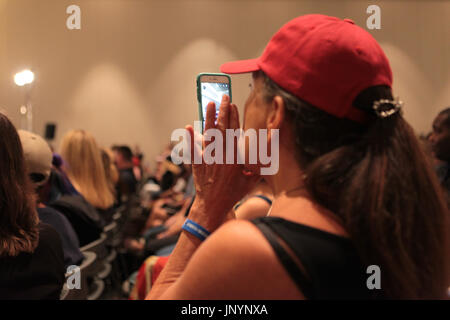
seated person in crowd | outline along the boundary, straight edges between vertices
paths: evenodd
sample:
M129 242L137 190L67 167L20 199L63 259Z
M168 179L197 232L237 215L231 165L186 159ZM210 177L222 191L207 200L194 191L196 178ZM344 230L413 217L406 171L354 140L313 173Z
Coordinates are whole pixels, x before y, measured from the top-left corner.
M150 202L153 199L166 195L163 193L165 192L174 186L176 178L183 170L191 176L191 171L187 172L181 165L179 167L172 162L170 153L173 147L173 143L167 145L163 152L155 158L156 162L156 166L154 171L149 175L142 189L141 197L147 198ZM179 182L182 184L182 181Z
M0 113L0 247L0 300L7 299L59 299L65 278L64 255L60 237L53 227L40 221L36 209L36 204L33 194L33 188L27 170L20 138L14 126L6 116Z
M116 188L116 198L119 205L127 201L130 197L136 193L137 188L138 180L135 175L134 171L133 156L131 149L127 146L113 146L114 162L119 172L119 177Z
M105 223L100 216L96 209L84 199L82 195L75 191L69 180L62 171L53 167L51 170L49 179L38 189L40 202L49 208L53 208L65 216L73 228L79 240L80 246L83 246L98 239L102 233Z
M55 200L48 203L48 207L55 209L64 215L69 221L76 233L80 243L80 248L100 238L105 222L100 216L97 210L81 195L64 195Z
M117 169L117 168L113 162L113 157L112 152L108 149L101 148L101 152L103 165L103 167L105 171L105 176L108 183L108 185L112 193L115 195L116 191L116 189L115 188L118 182L119 178L119 173Z
M61 155L64 160L66 165L64 169L68 177L75 188L89 203L97 209L105 225L110 223L112 220L114 201L114 195L107 180L100 150L94 137L90 133L83 130L74 130L67 133L64 137L61 144Z
M59 180L54 182L50 185L57 187L55 194L50 195L50 200L56 200L59 196L64 195L79 195L79 193L74 187L67 176L63 169L64 165L64 162L60 154L53 152L53 157L52 161L53 167L52 173L54 172L58 174L51 175L51 179L52 178Z
M136 145L134 150L132 159L133 167L133 172L137 181L141 181L144 176L144 170L142 161L143 161L144 156L140 149L141 148L137 145Z
M170 228L174 232L166 233L167 237L160 236L161 233L165 233L173 222L180 220L179 217L184 217L187 209L192 201L191 198L185 199L180 202L175 202L171 197L166 197L164 198L160 198L154 201L149 211L149 214L143 226L142 224L139 231L133 235L129 234L125 242L127 248L137 252L141 252L141 255L147 256L153 253L161 247L175 243L178 237L179 231L175 230L175 226ZM164 238L164 241L157 241L157 239L161 239Z
M40 200L39 193L40 187L46 183L50 175L52 166L52 152L46 141L41 137L33 133L19 129L19 134L21 141L25 159L28 174L32 182L34 189L37 193L37 211L41 221L50 225L58 232L61 238L64 254L64 260L66 268L71 265L80 265L84 257L79 249L79 240L72 226L65 216L53 208L45 206Z
M171 160L170 156L167 156L167 159L162 162L155 175L155 179L150 179L143 187L143 192L141 192L141 197L147 198L146 192L151 192L151 201L145 203L150 209L148 217L144 227L144 231L150 228L157 227L163 225L167 219L180 211L185 204L190 202L192 198L192 190L187 190L191 187L188 183L190 179L191 173L190 167L183 165L175 165ZM150 188L146 189L146 186L155 184L159 187L153 190Z
M112 222L112 217L115 213L117 208L116 205L116 199L115 195L116 193L116 186L119 178L119 174L117 169L115 165L112 160L112 151L110 156L110 150L105 149L101 149L101 155L103 167L105 173L105 177L110 191L113 195L115 200L114 205L106 209L98 209L101 215L108 224Z
M431 145L432 154L437 161L436 171L442 186L447 194L448 201L450 204L450 108L446 108L439 113L433 122L432 131L428 138Z

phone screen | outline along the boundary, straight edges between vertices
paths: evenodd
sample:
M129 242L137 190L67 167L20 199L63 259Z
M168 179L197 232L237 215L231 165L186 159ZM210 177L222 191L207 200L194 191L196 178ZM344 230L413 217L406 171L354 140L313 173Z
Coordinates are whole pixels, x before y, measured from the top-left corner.
M201 82L201 101L202 107L203 119L206 119L206 110L207 106L211 101L215 103L216 109L216 120L217 118L223 94L230 96L230 87L229 83L209 82ZM203 129L206 123L203 122Z

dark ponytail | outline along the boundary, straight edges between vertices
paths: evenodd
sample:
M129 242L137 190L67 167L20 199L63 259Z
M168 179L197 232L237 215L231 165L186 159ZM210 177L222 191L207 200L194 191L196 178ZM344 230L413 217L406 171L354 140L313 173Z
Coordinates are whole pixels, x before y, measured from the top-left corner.
M349 233L364 265L380 265L383 294L388 298L410 299L425 298L444 298L448 284L449 264L448 258L450 253L448 240L449 222L445 199L429 160L421 148L413 130L399 112L387 118L379 118L373 114L369 114L368 124L359 124L349 120L337 118L304 102L280 88L261 71L254 76L264 78L266 98L269 102L276 94L284 99L287 114L296 138L298 160L306 176L305 183L311 197L321 205L332 211ZM366 89L354 101L354 107L368 110L377 99L392 99L391 88L379 86Z

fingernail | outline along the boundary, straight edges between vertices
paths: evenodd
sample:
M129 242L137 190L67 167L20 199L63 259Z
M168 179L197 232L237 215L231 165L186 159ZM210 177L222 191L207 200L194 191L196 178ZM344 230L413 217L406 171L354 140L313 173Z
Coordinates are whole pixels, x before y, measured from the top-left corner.
M229 100L229 96L225 94L224 94L222 98L223 103L224 102L228 102Z

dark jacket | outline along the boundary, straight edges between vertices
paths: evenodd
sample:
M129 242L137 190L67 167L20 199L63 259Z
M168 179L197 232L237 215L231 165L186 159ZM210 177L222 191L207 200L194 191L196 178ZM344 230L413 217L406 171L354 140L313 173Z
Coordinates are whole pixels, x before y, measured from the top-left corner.
M59 300L65 277L64 256L60 238L57 232L49 225L40 222L39 231L39 242L37 247L33 253L21 253L15 257L0 257L0 300L8 299L12 299L16 300L21 299L50 299Z
M84 257L79 248L80 246L78 237L72 226L66 217L62 214L53 208L47 207L43 208L38 208L37 210L41 221L50 225L58 232L61 239L64 255L64 260L66 268L71 265L80 265Z
M98 239L105 225L103 221L95 208L85 200L82 196L70 195L65 195L47 205L62 213L69 221L77 234L81 247Z

